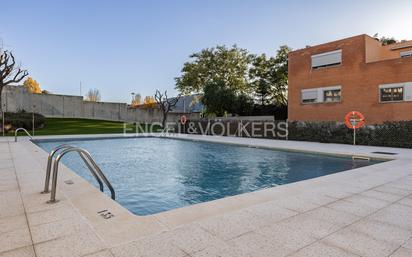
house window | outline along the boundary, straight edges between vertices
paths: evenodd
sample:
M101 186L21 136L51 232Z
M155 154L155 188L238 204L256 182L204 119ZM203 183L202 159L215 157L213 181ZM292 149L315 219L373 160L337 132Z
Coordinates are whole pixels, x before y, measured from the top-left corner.
M312 69L316 69L333 66L340 65L342 62L342 49L334 51L313 55L311 56L312 64Z
M339 89L334 89L332 90L325 90L323 91L324 95L324 102L340 102L341 100L341 90Z
M380 101L383 102L402 101L404 100L404 87L385 87L380 89Z
M320 87L319 88L303 89L301 92L301 102L305 104L314 103L324 103L337 102L341 102L341 86L339 85L340 86Z
M318 102L318 93L317 89L313 90L303 90L301 91L302 95L302 103L314 103Z
M400 56L403 58L408 57L412 57L412 51L403 51L405 52L400 52Z

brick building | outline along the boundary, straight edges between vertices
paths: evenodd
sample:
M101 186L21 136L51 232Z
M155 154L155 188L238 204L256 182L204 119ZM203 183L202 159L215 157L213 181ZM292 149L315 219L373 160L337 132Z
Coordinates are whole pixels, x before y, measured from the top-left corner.
M295 51L289 53L289 70L288 111L289 120L316 121L343 121L345 114L350 111L355 110L363 113L368 124L380 123L386 121L412 120L412 40L400 43L382 46L380 42L365 34Z

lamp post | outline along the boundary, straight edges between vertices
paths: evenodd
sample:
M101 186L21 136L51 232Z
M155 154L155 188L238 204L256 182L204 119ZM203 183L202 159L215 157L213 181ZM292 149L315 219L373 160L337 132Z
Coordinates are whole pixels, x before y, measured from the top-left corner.
M135 94L133 91L131 94L132 98L131 105L132 107L133 105Z

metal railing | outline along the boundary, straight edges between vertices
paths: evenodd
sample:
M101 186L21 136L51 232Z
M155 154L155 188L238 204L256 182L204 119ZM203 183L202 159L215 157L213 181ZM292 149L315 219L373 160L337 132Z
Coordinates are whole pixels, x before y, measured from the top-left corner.
M53 166L53 170L52 185L50 200L49 199L48 203L53 203L57 202L56 198L57 184L58 168L60 160L69 152L77 152L86 165L93 176L97 181L99 183L100 191L104 192L103 183L109 188L111 194L111 198L115 201L115 192L110 182L96 163L91 156L89 152L81 148L68 145L60 145L52 150L49 155L48 160L46 172L45 184L44 189L42 193L46 193L50 192L49 187L51 171L51 167ZM60 150L62 150L60 154L56 158L53 165L53 156Z
M24 131L30 139L34 139L33 138L27 130L23 128L17 128L15 131L15 142L17 142L17 135L18 131Z

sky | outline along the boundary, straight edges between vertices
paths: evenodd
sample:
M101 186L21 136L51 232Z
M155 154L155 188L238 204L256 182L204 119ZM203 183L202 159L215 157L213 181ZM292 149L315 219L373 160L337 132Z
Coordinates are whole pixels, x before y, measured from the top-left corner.
M143 96L153 95L156 89L168 91L170 96L176 94L174 78L180 75L184 62L189 61L189 55L202 49L222 44L230 46L234 44L255 54L265 53L274 56L279 46L286 44L294 49L302 48L360 34L378 35L412 40L412 0L376 0L304 1L290 0L286 1L242 0L148 0L144 1L102 0L49 0L26 1L20 0L0 0L1 11L0 34L4 47L13 51L23 68L27 69L32 77L39 82L42 88L57 94L80 95L80 82L82 86L82 96L91 88L99 89L103 101L118 102L130 102L132 92L139 93Z

